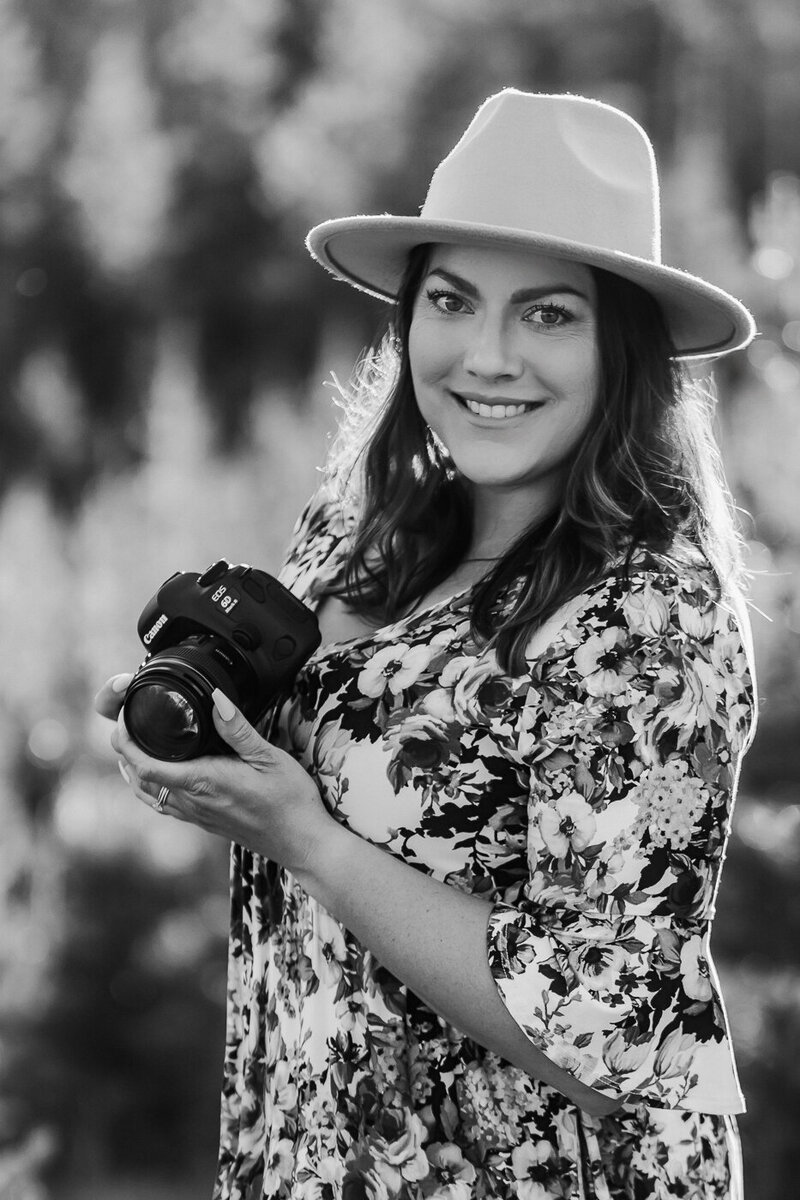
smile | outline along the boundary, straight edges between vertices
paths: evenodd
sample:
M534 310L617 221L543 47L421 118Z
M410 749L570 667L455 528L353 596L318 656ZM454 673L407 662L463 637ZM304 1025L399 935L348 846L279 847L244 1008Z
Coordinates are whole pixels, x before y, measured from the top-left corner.
M458 402L470 412L477 416L497 420L509 419L529 413L542 406L542 402L505 403L497 401L491 403L474 400L455 392L452 393Z

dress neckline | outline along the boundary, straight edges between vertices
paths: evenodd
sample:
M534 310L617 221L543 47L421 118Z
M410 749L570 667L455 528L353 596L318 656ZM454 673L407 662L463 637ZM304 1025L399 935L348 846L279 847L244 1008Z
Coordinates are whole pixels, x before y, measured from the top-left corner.
M450 607L455 608L462 605L478 586L476 582L446 598L421 608L414 608L396 620L373 628L350 638L334 640L323 644L309 657L308 662L321 661L335 654L358 648L360 644L376 640L385 641L388 634L403 627L408 628L411 624L422 625L438 613ZM319 611L321 597L316 600L313 611Z

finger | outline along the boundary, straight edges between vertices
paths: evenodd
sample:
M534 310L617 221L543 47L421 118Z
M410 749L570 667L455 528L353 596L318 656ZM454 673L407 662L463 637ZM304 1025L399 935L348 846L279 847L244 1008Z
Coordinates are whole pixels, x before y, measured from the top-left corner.
M154 783L147 783L140 785L135 785L132 789L136 798L153 811L155 815L174 819L186 823L191 823L205 829L205 822L198 819L198 814L186 808L184 797L169 788L163 803L159 804L162 785Z
M179 809L172 792L168 792L167 796L162 799L162 786L148 785L135 785L133 789L135 797L158 816L169 816L175 818L179 816Z
M221 736L233 749L239 758L253 765L266 765L274 756L273 748L260 735L224 693L218 688L211 693L214 706L213 716L215 727Z
M197 765L207 761L201 759L175 763L150 757L131 738L124 721L124 711L120 710L111 738L111 744L126 766L128 774L132 776L134 785L144 789L148 793L154 789L156 794L162 785L166 786L173 792L192 792L198 789L200 778Z
M95 697L94 704L96 711L101 715L110 719L116 719L124 699L124 695L133 677L133 673L122 673L114 676L107 680Z

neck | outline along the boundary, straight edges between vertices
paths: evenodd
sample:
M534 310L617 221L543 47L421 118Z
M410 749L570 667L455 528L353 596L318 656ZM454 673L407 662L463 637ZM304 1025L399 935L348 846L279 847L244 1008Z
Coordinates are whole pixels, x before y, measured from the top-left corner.
M478 487L472 489L473 509L473 535L465 558L469 560L480 559L497 559L503 556L525 531L540 517L544 516L553 507L550 496L533 495L526 489L509 490Z

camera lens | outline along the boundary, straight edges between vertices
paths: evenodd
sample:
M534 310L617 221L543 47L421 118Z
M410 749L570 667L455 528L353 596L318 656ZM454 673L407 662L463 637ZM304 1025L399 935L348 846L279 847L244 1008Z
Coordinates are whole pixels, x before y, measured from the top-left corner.
M148 753L155 757L178 760L198 754L199 737L201 728L197 704L189 697L181 693L175 683L153 681L144 681L131 695L125 707L125 720L132 737Z
M129 686L124 705L126 726L133 740L149 755L163 760L178 761L197 757L204 754L225 752L227 748L216 732L212 718L213 703L211 695L215 687L219 687L240 707L251 689L252 673L246 662L226 643L213 635L196 635L149 659L140 669Z

